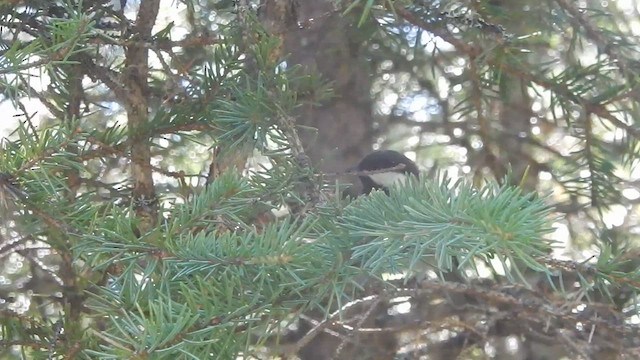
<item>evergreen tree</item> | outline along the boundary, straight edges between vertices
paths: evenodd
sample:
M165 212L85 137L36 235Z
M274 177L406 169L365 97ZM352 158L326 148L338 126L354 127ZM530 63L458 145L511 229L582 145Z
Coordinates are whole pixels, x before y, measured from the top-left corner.
M3 128L10 129L0 146L0 359L202 359L271 358L334 359L561 359L619 359L640 357L636 292L640 287L637 244L638 208L638 6L633 2L512 1L290 0L73 1L1 0L0 77ZM422 175L388 191L343 198L348 169L376 143L412 153L422 168Z

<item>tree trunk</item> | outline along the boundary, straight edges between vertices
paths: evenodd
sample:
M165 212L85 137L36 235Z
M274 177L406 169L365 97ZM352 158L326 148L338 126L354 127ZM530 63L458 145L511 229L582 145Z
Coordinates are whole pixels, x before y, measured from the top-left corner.
M333 1L325 0L298 0L298 20L300 25L297 29L287 32L285 39L285 52L290 56L286 59L289 65L299 64L310 73L317 72L326 80L330 82L335 95L320 105L303 107L297 115L298 125L316 129L318 132L305 128L299 129L306 150L316 167L325 172L340 172L355 165L364 155L370 151L373 140L372 124L371 75L370 64L363 55L363 42L353 39L354 25L355 21L342 17L341 13L334 8Z

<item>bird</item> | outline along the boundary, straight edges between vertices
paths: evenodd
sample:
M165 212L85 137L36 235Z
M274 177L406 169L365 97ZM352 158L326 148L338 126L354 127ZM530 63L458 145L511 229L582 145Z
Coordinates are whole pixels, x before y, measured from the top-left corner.
M416 164L406 156L396 151L390 150L380 150L369 153L362 159L356 168L359 177L363 187L361 194L366 196L375 190L383 190L388 196L390 187L397 183L402 183L411 175L418 177L420 173ZM465 279L458 270L459 264L458 258L454 256L453 261L452 270L442 274L443 278L448 281L453 281L463 283Z
M391 186L397 183L404 183L407 177L412 175L418 177L419 173L418 167L414 162L404 155L394 150L379 150L370 153L363 158L356 167L356 171L362 184L362 194L368 194L375 190L381 190L388 194Z
M395 184L402 183L410 176L419 177L420 173L417 164L401 153L391 150L378 150L370 153L363 158L355 168L362 184L361 195L367 195L376 190L383 190L388 196L390 187ZM452 270L443 274L444 279L449 281L464 282L464 278L460 273L458 269L459 263L458 259L454 256Z

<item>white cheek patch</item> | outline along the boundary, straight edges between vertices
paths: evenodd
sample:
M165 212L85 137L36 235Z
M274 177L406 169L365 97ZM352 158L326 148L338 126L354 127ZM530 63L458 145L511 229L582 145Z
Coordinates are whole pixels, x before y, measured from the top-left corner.
M368 175L373 181L380 186L386 187L390 187L395 184L404 184L407 178L406 174L397 172L386 172L382 173L372 174Z

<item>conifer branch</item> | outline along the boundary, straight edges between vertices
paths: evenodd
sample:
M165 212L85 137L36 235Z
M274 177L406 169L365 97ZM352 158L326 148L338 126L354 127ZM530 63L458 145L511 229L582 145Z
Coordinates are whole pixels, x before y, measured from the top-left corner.
M528 81L560 95L595 114L610 121L614 125L623 129L630 135L640 140L640 130L622 121L615 116L602 104L594 103L589 100L574 93L565 85L547 80L523 70L524 66L521 68L516 68L505 62L490 57L485 60L488 64L512 76ZM486 51L482 48L468 44L458 39L448 32L436 26L417 17L400 5L395 5L394 8L397 14L410 23L435 34L454 46L460 52L472 58L476 58Z
M585 12L579 10L575 5L576 4L566 0L554 0L560 7L571 15L570 20L572 23L585 29L587 37L597 45L598 49L608 55L615 63L623 76L627 77L629 80L634 81L634 72L631 71L632 68L625 57L616 51L616 45L603 37L598 29L590 20L585 17Z

